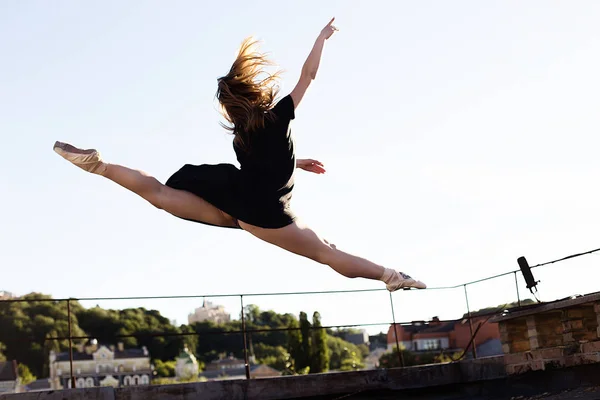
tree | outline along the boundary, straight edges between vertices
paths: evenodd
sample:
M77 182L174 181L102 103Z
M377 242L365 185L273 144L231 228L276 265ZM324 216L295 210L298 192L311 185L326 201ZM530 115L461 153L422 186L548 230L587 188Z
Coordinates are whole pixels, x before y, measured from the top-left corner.
M346 371L359 370L364 368L364 363L359 351L351 349L345 347L342 352L341 358L341 362L340 371Z
M315 311L313 315L313 326L311 359L310 372L313 373L319 373L328 371L329 367L329 349L327 345L327 335L325 329L321 328L322 327L319 313Z
M284 347L280 346L270 346L262 343L258 343L254 345L254 353L258 363L267 365L278 370L282 371L288 368L288 363L290 358L290 354L288 352Z
M32 293L21 297L23 302L0 303L0 341L7 347L3 355L8 359L14 359L28 366L33 374L39 376L48 376L48 358L50 349L54 349L65 352L68 348L68 340L64 339L59 340L49 339L51 337L68 337L68 323L67 302L52 300L51 296L36 293ZM76 301L71 301L71 332L73 336L82 336L86 333L79 327L76 313L84 308Z
M38 378L37 377L33 375L27 365L19 363L17 368L18 370L18 374L20 381L21 385L26 385L36 380Z
M0 341L0 362L6 361L6 358L3 353L6 349L6 346L2 343Z
M196 350L195 354L199 361L209 362L218 359L220 353L231 354L238 358L243 358L243 338L241 334L233 334L227 332L237 331L241 331L241 321L232 321L226 324L217 324L211 321L203 321L192 324L191 327L197 334L195 337Z
M154 364L155 368L156 375L159 377L174 377L175 375L175 371L176 361L173 360L164 362L161 360L156 360Z
M357 347L360 353L361 359L363 359L367 357L370 353L369 347L365 344L358 344Z
M364 368L364 365L361 352L357 346L338 337L328 336L327 339L327 345L329 349L330 358L329 365L329 370L348 370Z
M100 344L114 344L120 340L127 348L146 346L153 360L160 360L164 361L173 360L186 345L190 348L194 349L197 341L187 336L175 336L183 331L172 325L170 321L156 310L148 310L144 308L131 308L120 310L106 310L99 307L88 309L82 309L77 314L80 326L91 336L97 339ZM164 332L174 336L154 336L154 334ZM118 338L122 335L140 335L135 337ZM193 331L187 325L184 333Z
M300 312L299 317L299 323L300 327L301 339L300 351L296 360L296 370L301 370L306 368L310 368L311 346L311 325L307 318L307 314L304 312Z
M187 348L190 353L195 355L197 350L198 340L197 336L194 331L192 327L188 325L181 325L179 329L181 333L186 333L190 334L183 337L183 345Z
M286 365L287 369L288 369L296 373L300 372L301 368L299 368L297 360L301 360L302 356L302 338L301 333L299 329L299 322L295 319L289 322L288 327L290 330L286 333L288 333L288 337L287 350L290 355L290 359Z

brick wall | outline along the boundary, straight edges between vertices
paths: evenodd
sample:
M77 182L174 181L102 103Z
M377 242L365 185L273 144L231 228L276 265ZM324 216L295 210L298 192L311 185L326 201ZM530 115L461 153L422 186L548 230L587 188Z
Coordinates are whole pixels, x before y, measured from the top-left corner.
M600 362L600 331L599 327L600 315L600 301L544 311L520 317L506 319L499 322L500 330L500 336L503 347L505 367L508 374L517 374L533 370L544 370L550 368L560 368L583 364Z

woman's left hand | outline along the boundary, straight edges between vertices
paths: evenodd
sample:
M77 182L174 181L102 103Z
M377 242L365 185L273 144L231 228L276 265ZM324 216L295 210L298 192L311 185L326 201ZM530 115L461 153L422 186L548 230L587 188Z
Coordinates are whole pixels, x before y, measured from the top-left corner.
M309 172L312 172L318 174L322 174L326 172L326 171L323 164L319 161L311 159L297 159L296 164L297 168L299 168Z

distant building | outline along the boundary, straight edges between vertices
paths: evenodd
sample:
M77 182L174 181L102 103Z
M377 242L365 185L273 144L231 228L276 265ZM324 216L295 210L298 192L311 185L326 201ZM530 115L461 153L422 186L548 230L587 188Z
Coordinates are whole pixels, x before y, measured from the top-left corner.
M15 298L15 295L12 293L7 291L1 290L0 291L0 300L6 300Z
M470 324L467 319L442 322L435 316L430 322L416 321L409 324L401 324L391 325L387 333L388 351L396 350L396 334L401 348L416 352L428 352L444 350L448 352L456 352L465 350L471 340ZM488 322L485 317L473 317L472 321L474 328L482 324L474 340L474 345L486 355L499 355L503 353L500 344L500 334L498 324Z
M188 314L188 323L191 324L198 322L207 321L211 321L215 323L220 324L226 323L230 321L230 314L226 312L223 306L219 305L216 306L209 302L205 300L201 308L196 308L193 314Z
M364 344L369 345L369 336L366 330L362 330L358 333L348 333L344 335L344 340L348 342L352 343L356 345Z
M85 345L73 350L73 374L76 379L76 388L100 386L111 386L115 387L150 384L153 368L150 362L150 356L146 348L136 349L125 349L121 342L117 347L112 346L98 345L96 340L92 340ZM51 350L49 359L50 363L50 382L53 389L71 388L69 352L56 353Z
M243 379L246 379L245 361L231 356L219 359L206 364L206 371L199 374L199 377L203 377L209 380ZM281 372L273 368L263 364L252 364L249 366L250 372L251 379L260 378L275 377L283 375Z
M17 393L19 384L17 365L17 361L13 360L14 361L0 362L0 394L13 393Z
M179 355L176 360L175 372L175 376L177 380L184 379L189 379L198 375L199 368L197 360L195 356L188 351L187 346Z

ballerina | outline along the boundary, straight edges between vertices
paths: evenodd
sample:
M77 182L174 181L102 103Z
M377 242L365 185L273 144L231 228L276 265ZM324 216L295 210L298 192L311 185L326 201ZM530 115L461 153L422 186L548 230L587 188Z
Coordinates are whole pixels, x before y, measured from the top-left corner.
M279 75L266 73L263 68L271 63L266 56L256 50L256 42L250 38L244 40L228 73L218 79L217 95L223 116L229 124L223 126L233 134L233 145L240 167L229 164L184 165L163 184L147 173L104 161L97 149L83 149L58 141L54 145L54 151L68 161L87 172L102 176L137 194L153 205L179 218L208 225L243 230L262 240L296 254L329 266L338 273L349 278L362 278L383 281L390 292L403 288L426 289L425 284L402 272L376 264L366 259L344 252L320 236L299 220L290 205L296 168L318 174L326 173L323 163L310 159L296 159L294 141L290 126L295 117L295 111L311 83L316 77L325 43L338 29L333 25L334 17L320 32L309 55L304 63L299 81L290 93L276 102L277 90L274 85Z

